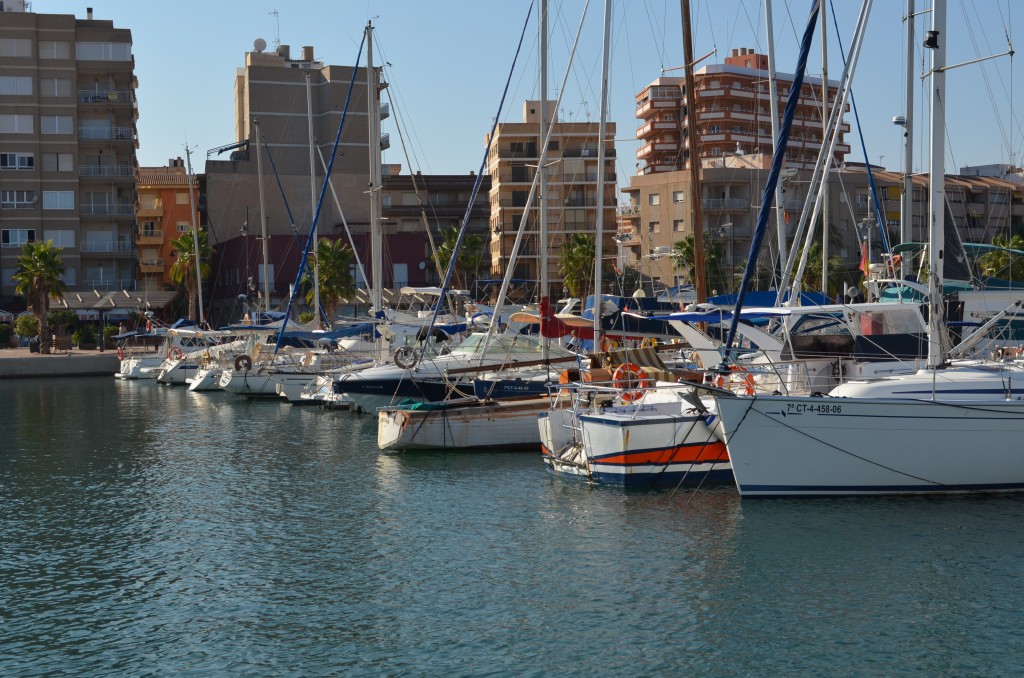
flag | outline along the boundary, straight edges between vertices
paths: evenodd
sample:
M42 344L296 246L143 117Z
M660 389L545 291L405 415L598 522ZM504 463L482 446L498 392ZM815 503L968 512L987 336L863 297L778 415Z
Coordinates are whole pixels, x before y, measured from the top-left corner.
M861 258L860 269L866 278L868 276L869 268L869 257L867 241L864 239L861 244Z

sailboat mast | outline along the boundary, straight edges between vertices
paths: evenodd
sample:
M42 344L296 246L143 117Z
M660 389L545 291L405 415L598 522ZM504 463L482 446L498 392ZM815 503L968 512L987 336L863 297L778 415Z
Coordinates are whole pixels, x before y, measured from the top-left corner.
M188 177L191 227L193 235L194 254L195 260L197 283L199 323L202 327L205 323L202 284L201 266L198 230L196 219L195 196L194 198L195 188L190 157L191 149L186 145L186 154Z
M690 197L693 239L694 239L694 284L697 303L703 303L707 301L704 235L701 196L701 161L696 119L697 111L696 93L693 72L693 58L692 32L689 0L682 0L681 7L685 71L687 133L689 150L687 166L690 171Z
M261 271L263 279L264 311L270 312L270 278L268 266L269 254L269 241L267 231L267 217L265 207L262 164L262 138L258 120L254 119L253 124L256 134L257 171L258 175L258 188L259 194L262 252L262 262Z
M830 245L829 174L833 159L830 154L825 159L821 196L822 208L822 275L821 290L827 297L829 294L829 267ZM827 43L827 9L823 6L821 19L822 87L822 143L825 144L825 132L829 119L829 97ZM798 303L794 298L793 303Z
M383 311L382 276L383 247L381 229L381 171L379 120L379 88L373 62L372 22L368 22L366 27L367 47L367 88L370 170L370 222L372 285L371 298L374 309L379 313Z
M539 175L539 221L538 240L540 299L542 303L549 297L548 246L547 177L546 167L538 161L537 171ZM547 37L547 0L541 0L538 10L539 14L540 74L540 104L539 140L542 145L546 143L549 119L547 98L548 94L547 72L548 68L547 59L548 42ZM548 360L548 341L543 341L541 347L542 360ZM494 310L500 313L500 308ZM543 157L543 152L538 157Z
M768 85L771 125L771 129L773 144L777 143L779 135L779 116L778 95L774 51L773 13L772 0L766 0L766 21L768 72ZM781 281L788 257L787 250L787 239L783 187L781 183L776 187L775 196L775 209L777 229L778 263L778 270L780 278L777 299L777 305L781 305L782 297Z
M929 348L928 359L929 367L933 369L941 366L945 360L942 342L944 308L943 299L943 255L945 206L944 193L945 112L946 20L946 0L934 0L932 12L932 26L927 44L932 48L930 113L931 117L930 133L931 137L929 183L930 188L929 209L930 213L929 270Z
M595 268L594 287L596 293L594 299L594 349L600 346L601 332L602 285L603 269L603 227L605 207L605 166L606 150L605 143L609 82L609 66L612 11L611 0L606 0L605 4L600 109L600 118L598 134L597 203L597 211L595 227Z
M310 178L311 202L311 228L315 230L316 226L313 222L313 217L316 213L317 203L316 176L314 146L314 135L312 111L311 76L313 64L309 63L305 75L307 106ZM318 246L318 236L313 232L313 240L311 249L313 257L312 267L313 271L313 304L315 316L316 327L320 328L320 300Z
M901 243L909 243L912 239L912 217L913 195L912 170L913 156L913 123L915 72L914 55L915 51L914 0L907 0L906 28L907 32L905 81L906 79L904 133L904 160L903 189L901 205L901 226L900 231ZM904 261L901 265L900 277L904 278L909 269L909 261Z

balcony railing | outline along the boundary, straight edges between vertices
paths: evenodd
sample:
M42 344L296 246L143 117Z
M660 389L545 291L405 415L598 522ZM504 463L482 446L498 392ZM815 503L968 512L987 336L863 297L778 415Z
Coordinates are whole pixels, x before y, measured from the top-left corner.
M110 291L113 290L121 290L132 291L136 289L137 281L133 278L125 278L117 280L103 279L99 280L91 279L83 279L75 286L84 289L89 289Z
M157 229L155 230L141 230L138 235L138 239L143 240L143 239L150 240L154 240L152 239L163 241L163 233L162 229Z
M80 245L80 251L84 253L130 253L133 249L133 244L129 242L119 241L120 242L108 241L83 241Z
M133 103L134 99L133 94L130 90L111 90L105 91L83 90L78 90L78 101L82 103Z
M79 169L79 175L82 177L132 177L135 173L134 167L130 165L125 164L123 165L82 165Z
M82 140L120 140L135 141L134 131L129 127L115 127L103 128L81 127L79 130L79 138Z
M83 204L80 209L81 216L134 216L135 212L135 204L125 203L123 204Z
M715 210L741 210L749 208L750 204L749 199L735 198L728 198L724 199L702 199L702 206L704 209Z

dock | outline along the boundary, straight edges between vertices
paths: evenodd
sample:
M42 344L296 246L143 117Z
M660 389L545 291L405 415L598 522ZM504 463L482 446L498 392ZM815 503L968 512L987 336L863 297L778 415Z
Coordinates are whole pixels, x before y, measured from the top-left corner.
M120 366L116 350L80 350L76 349L59 351L49 354L32 353L27 347L0 349L0 379L96 376L111 376L117 372Z

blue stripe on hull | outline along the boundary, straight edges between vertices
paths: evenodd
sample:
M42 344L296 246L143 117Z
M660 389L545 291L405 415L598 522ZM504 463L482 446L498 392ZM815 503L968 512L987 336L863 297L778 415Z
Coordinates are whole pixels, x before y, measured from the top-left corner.
M1024 491L1024 483L1008 483L1004 484L958 485L917 484L909 485L893 485L882 488L877 486L800 486L766 485L743 486L741 492L744 497L755 498L776 498L846 496L885 495L936 494L990 493L1005 492L1017 492Z

